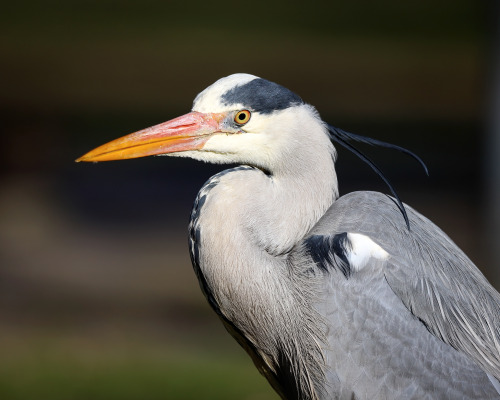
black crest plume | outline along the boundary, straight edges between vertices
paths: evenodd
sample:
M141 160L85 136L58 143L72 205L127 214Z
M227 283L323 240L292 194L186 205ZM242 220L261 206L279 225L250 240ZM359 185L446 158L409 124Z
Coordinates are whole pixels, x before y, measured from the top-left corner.
M428 169L422 159L414 153L402 147L389 143L366 137L359 135L353 134L327 124L328 129L331 135L331 139L344 147L353 153L370 166L389 188L395 199L396 204L404 217L408 230L410 230L410 224L406 210L400 198L391 183L380 168L368 157L349 142L353 141L368 144L374 146L378 146L393 149L399 151L412 157L421 164L421 165L428 176Z

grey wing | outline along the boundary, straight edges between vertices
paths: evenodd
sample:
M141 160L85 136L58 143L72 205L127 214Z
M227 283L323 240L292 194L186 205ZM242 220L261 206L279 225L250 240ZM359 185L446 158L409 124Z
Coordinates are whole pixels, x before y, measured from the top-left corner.
M345 232L351 234L358 234L369 238L388 254L383 273L390 287L403 303L426 327L431 333L457 350L465 354L485 371L495 387L500 379L500 294L494 289L466 255L452 242L450 238L426 218L406 205L412 231L408 231L402 217L393 200L385 195L373 192L355 192L340 198L318 223L311 233L313 235L324 235L334 232ZM343 237L337 234L337 241Z

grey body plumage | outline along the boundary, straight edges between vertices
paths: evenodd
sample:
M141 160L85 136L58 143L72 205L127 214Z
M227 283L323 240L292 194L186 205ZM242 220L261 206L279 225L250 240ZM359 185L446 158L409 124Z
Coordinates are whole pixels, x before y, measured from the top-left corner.
M296 236L293 245L277 251L270 250L268 241L253 237L255 230L302 216L296 202L301 202L311 209L314 203L303 198L304 192L318 193L313 199L321 198L321 190L313 185L314 179L303 178L304 185L286 185L283 189L291 203L271 199L277 194L265 193L266 181L297 178L302 172L288 169L286 178L249 168L229 172L208 182L199 195L207 209L197 209L190 225L198 225L197 240L191 240L191 251L210 254L194 265L208 295L216 297L214 306L230 331L249 352L259 368L283 397L288 399L341 398L373 399L382 398L500 398L486 373L500 378L499 349L494 342L499 340L500 297L466 256L432 223L409 208L410 231L406 226L394 201L379 193L359 192L337 199L330 197L331 205L310 232ZM353 271L345 255L353 248L347 242L347 233L358 233L370 238L391 256L386 260L370 259L361 271ZM336 195L337 191L335 175L310 170L318 160L315 156L308 164L299 167L324 178L316 183ZM238 204L218 185L239 188ZM259 221L251 220L266 207L257 202L261 199L273 209ZM332 162L334 151L325 144L326 161ZM217 236L204 242L204 229ZM286 217L272 215L279 208L286 209ZM269 264L267 279L261 275L263 264ZM275 282L264 284L271 274L280 278ZM239 253L236 260L221 261ZM242 107L250 106L242 95ZM221 263L214 273L212 263ZM298 101L288 107L301 107Z
M329 321L336 320L336 324L330 324L327 335L331 353L330 360L335 360L332 371L342 372L338 382L358 382L354 391L356 398L470 398L483 399L500 397L486 374L499 377L499 350L497 346L499 334L500 297L462 251L438 228L427 219L407 206L412 231L396 221L398 210L393 201L383 194L371 192L357 192L342 197L332 205L310 234L330 237L338 232L355 232L369 237L391 255L385 260L371 259L363 269L344 279L334 267L329 270L330 278L325 280L324 313ZM328 262L334 265L337 254L333 254ZM353 389L347 386L348 394Z
M195 202L189 227L190 253L202 290L228 330L250 355L258 368L283 399L500 399L500 296L463 252L433 223L395 198L372 192L356 192L339 198L335 167L336 151L331 142L332 138L348 148L350 140L392 146L337 130L322 121L316 111L287 89L251 75L237 74L219 80L199 94L195 100L192 113L104 145L79 160L96 161L156 154L166 154L217 163L236 163L243 166L225 171L211 178L200 191Z

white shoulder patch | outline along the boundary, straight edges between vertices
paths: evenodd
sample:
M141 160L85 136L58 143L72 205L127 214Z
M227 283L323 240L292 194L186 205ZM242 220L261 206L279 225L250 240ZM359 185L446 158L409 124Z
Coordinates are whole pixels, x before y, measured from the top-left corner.
M381 260L388 259L389 255L385 250L374 242L367 236L355 233L348 233L347 236L351 246L351 250L347 252L346 256L350 264L355 271L358 271L364 268L370 258L375 258Z

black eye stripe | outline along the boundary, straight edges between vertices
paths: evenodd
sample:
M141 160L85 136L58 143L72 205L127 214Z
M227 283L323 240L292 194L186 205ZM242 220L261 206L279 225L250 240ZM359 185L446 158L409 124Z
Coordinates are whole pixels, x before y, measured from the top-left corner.
M284 87L261 78L256 78L244 84L235 86L222 95L222 103L227 106L238 104L242 104L256 112L263 114L270 114L276 111L283 110L292 106L304 104L303 100L297 95Z

